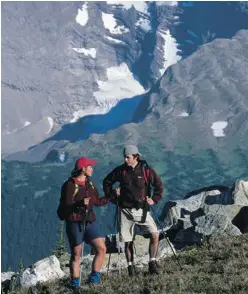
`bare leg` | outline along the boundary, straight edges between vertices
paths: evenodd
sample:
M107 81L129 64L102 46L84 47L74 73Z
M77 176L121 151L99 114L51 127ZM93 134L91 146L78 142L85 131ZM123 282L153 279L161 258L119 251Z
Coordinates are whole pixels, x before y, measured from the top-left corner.
M95 251L96 252L92 263L92 272L100 272L102 265L104 261L104 259L106 252L106 247L105 242L103 238L97 238L93 240L92 239L91 244Z
M153 233L151 233L149 248L149 253L150 259L152 258L156 258L158 249L159 237L159 233L157 232Z
M71 254L70 265L70 269L71 277L74 278L78 278L80 274L80 261L82 249L82 244L81 244L71 247Z
M129 242L125 242L125 254L127 261L128 262L132 262L133 264L134 260L134 250L133 241Z

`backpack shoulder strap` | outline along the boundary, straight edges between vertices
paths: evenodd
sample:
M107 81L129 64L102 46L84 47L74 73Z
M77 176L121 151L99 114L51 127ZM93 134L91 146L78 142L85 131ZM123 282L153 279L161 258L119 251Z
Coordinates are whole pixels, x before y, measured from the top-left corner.
M150 182L149 181L150 173L150 169L148 166L147 168L143 167L143 174L146 185L149 186Z
M74 186L75 184L75 189L73 195L73 200L77 194L79 190L79 185L75 183Z
M119 168L120 175L123 177L125 177L127 173L126 166L127 165L123 164L117 168Z
M147 163L146 161L142 161L141 163L141 167L144 179L147 186L149 187L150 183L149 179L150 177L150 168Z
M88 190L90 188L95 189L95 187L93 183L93 182L88 179L86 183L86 189Z

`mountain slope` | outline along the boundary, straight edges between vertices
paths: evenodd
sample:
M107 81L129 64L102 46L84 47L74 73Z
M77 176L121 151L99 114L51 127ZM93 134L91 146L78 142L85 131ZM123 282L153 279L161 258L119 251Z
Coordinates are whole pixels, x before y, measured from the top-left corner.
M134 116L137 122L147 113L144 123L138 126L139 133L142 137L142 130L146 130L154 124L155 119L157 124L166 136L157 137L161 141L166 149L173 150L179 148L187 147L194 150L209 148L228 148L232 149L238 146L245 148L248 146L248 103L247 99L248 89L248 31L243 31L239 32L232 40L218 39L201 47L198 51L179 63L171 67L161 79L159 83L145 98Z
M135 112L129 120L136 123L127 124L105 134L105 132L117 126L110 123L115 115L125 118L127 113L118 112L118 107L112 116L106 116L106 121L101 117L94 116L81 119L75 126L70 124L45 143L21 154L11 155L8 160L21 158L28 161L40 161L44 159L46 154L39 152L40 149L49 151L56 148L68 151L69 153L76 154L78 153L70 150L80 150L81 143L77 140L78 136L84 139L88 129L93 128L95 133L104 134L100 136L94 135L97 140L115 144L119 142L132 142L142 145L146 141L155 142L159 146L168 151L191 152L211 148L215 150L225 149L230 150L247 147L248 118L248 104L247 100L248 86L248 31L243 30L230 40L224 39L218 39L201 47L197 52L167 70L165 74L140 101ZM66 141L73 141L73 147L70 143L66 148ZM63 146L56 147L56 143Z
M231 38L239 29L248 29L247 6L241 2L162 2L108 2L56 2L52 3L10 2L2 3L2 104L3 108L2 121L2 156L25 150L52 137L66 125L88 115L105 115L122 99L135 97L154 85L169 66L192 54L203 44L217 38ZM82 131L80 123L77 133Z
M13 3L3 3L3 40L2 44L3 60L3 73L2 77L3 97L2 103L4 111L2 119L3 153L12 153L16 151L23 150L44 140L60 129L65 123L74 122L82 116L92 114L103 114L107 112L119 101L124 98L130 98L144 92L144 85L147 81L139 82L139 75L134 76L131 70L132 66L139 58L145 38L151 34L150 15L148 11L149 5L144 3L144 13L133 8L126 10L101 2L87 2L83 4L79 2ZM143 27L144 22L143 17L149 24L148 28ZM154 78L162 65L158 63Z

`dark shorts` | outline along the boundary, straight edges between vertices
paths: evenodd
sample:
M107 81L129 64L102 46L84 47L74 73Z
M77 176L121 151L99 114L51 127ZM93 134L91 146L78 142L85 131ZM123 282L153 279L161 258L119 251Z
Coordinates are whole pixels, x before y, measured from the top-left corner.
M84 232L84 227L83 223L77 222L73 222L67 221L66 224L66 231L69 242L71 246L75 246L81 244L84 240L87 244L91 244L91 241L97 238L104 238L104 235L101 233L99 228L95 221L91 223L87 223Z

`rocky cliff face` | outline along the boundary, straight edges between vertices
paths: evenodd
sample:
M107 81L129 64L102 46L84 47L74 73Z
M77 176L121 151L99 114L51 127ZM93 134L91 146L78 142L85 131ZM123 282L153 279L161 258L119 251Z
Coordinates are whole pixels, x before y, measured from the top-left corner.
M152 87L164 73L169 66L190 55L198 49L200 45L219 37L230 38L239 30L248 28L247 15L247 7L238 3L228 3L166 2L148 2L132 3L108 1L107 2L33 3L3 3L2 8L2 81L2 156L24 150L52 137L66 124L70 124L87 115L105 114L123 98L131 98L141 94ZM86 126L77 125L77 133L84 132ZM79 140L86 137L78 135ZM232 26L228 25L232 18Z
M164 71L170 64L164 60L165 49L163 37L156 41L152 40L153 48L146 48L150 42L165 26L152 20L156 17L156 5L143 3L132 6L114 5L103 2L92 2L50 3L4 3L3 8L3 37L2 50L3 54L2 97L2 105L4 110L2 118L3 153L12 153L16 151L23 150L42 141L58 131L63 124L73 122L86 115L106 113L123 98L129 98L144 92L151 80L156 81L161 75L160 70ZM163 11L161 16L173 15L173 8ZM141 78L144 69L149 68L149 73ZM152 55L155 50L156 59L148 55ZM176 57L177 50L175 45L173 49ZM177 58L169 63L175 62L181 58ZM146 61L148 56L150 62Z
M248 53L248 31L240 31L235 37L230 40L220 39L214 41L201 47L198 51L179 63L171 67L141 103L135 114L137 122L144 117L142 116L148 113L142 127L146 126L146 130L152 127L153 122L155 119L166 136L159 138L163 145L172 150L176 148L182 148L187 146L196 150L208 148L235 148L239 145L245 148L248 144L247 138L248 130L248 105L247 101L248 85Z

